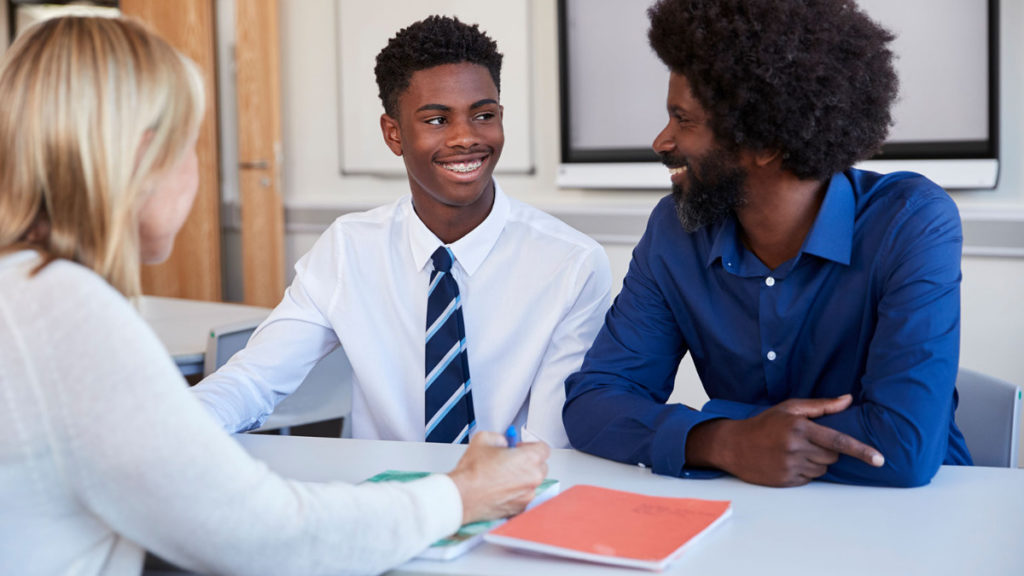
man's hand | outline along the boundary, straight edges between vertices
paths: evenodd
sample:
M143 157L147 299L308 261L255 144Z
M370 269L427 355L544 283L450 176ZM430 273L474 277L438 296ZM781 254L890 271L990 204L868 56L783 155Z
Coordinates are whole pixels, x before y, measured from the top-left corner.
M473 436L466 451L453 470L448 474L455 483L461 495L463 503L463 523L500 518L521 512L533 498L535 489L544 479L547 473L546 461L551 451L546 444L539 442L523 443L512 449L508 448L504 436L493 432L481 432Z
M837 398L825 399L789 399L751 418L743 420L714 420L700 424L691 430L686 447L687 465L714 467L728 472L748 482L771 486L793 486L805 484L827 472L828 466L836 462L841 453L856 458L876 467L884 465L884 457L875 449L842 432L815 423L811 419L840 412L848 408L853 398L848 394Z

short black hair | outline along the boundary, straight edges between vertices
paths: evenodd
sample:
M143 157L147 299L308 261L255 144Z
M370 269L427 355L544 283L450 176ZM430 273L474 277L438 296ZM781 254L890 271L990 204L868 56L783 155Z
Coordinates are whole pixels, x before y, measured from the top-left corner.
M500 74L503 55L497 50L497 44L474 24L468 25L453 17L433 15L400 30L377 56L375 70L380 98L387 114L396 118L398 97L408 86L414 72L441 65L467 62L481 65L487 68L500 94Z
M660 0L647 11L651 22L648 38L653 49L671 71L687 77L695 97L710 114L710 126L719 142L732 149L777 150L782 154L782 167L802 178L825 179L878 152L892 123L890 110L899 89L889 44L895 37L865 14L853 0Z

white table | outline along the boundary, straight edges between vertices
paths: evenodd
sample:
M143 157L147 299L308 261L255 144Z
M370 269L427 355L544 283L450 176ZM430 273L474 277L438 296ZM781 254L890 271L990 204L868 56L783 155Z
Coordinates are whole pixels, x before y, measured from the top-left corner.
M561 480L563 490L574 484L586 483L654 495L733 500L733 515L663 572L667 574L716 575L932 575L1024 575L1024 470L944 466L928 486L910 489L870 488L815 482L799 488L777 489L749 485L730 477L711 480L685 480L654 475L648 470L609 461L571 450L555 450L549 462L549 476ZM252 454L286 476L305 480L358 482L385 469L447 471L453 467L464 448L455 446L377 441L238 435L239 443ZM641 575L647 572L518 553L486 543L452 562L414 561L397 568L392 574L583 575Z
M183 375L189 376L202 373L205 353L210 329L214 327L249 320L262 320L269 315L271 309L237 304L191 300L152 296L141 296L138 305L140 314L154 330L174 359Z

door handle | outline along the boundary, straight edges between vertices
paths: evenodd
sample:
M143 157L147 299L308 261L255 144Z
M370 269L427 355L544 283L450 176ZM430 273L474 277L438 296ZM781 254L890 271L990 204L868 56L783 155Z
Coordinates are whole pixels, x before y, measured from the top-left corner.
M264 170L269 168L270 166L269 162L263 160L259 160L254 162L238 162L238 168L242 170Z

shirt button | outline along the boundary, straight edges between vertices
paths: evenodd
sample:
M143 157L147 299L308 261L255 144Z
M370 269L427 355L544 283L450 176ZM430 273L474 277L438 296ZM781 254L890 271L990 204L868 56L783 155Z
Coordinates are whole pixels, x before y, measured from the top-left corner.
M770 276L765 279L765 283L768 287L772 287L775 283L775 279Z
M775 351L768 351L767 355L766 356L769 361L774 361L777 357L777 355Z

